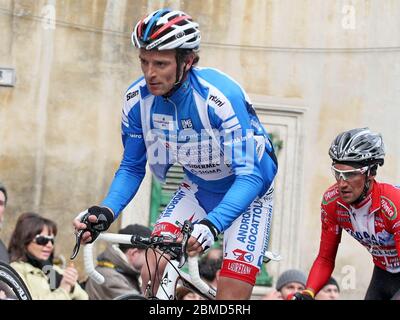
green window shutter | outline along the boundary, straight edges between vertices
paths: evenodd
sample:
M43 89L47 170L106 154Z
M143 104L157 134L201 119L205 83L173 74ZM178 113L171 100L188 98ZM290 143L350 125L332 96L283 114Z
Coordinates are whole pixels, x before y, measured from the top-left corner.
M265 263L263 263L260 270L259 274L257 276L256 281L256 285L261 286L268 286L268 287L272 286L272 282L273 280L272 276L269 275L265 267Z

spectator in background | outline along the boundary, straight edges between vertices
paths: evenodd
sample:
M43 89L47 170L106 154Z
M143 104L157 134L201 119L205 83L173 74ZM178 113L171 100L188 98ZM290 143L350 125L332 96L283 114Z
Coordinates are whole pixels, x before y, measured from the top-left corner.
M176 300L204 300L204 298L198 294L185 287L181 286L176 288Z
M222 264L223 257L222 256L222 250L217 248L213 248L208 251L206 255L201 258L199 262L199 273L201 277L211 286L215 289L217 289L217 285Z
M11 265L19 274L22 278L27 286L34 300L87 300L88 296L78 283L78 271L72 266L68 267L64 270L54 265L53 266L54 243L57 232L57 227L54 222L35 213L24 213L18 219L10 240L9 249Z
M326 284L318 293L315 297L315 300L338 300L339 298L340 293L340 289L338 284L336 280L332 277L330 277L330 278Z
M279 277L276 284L276 289L262 297L262 300L286 300L296 292L300 292L305 289L306 280L307 280L305 273L299 270L295 269L291 269L282 273Z
M94 280L88 279L85 287L90 299L97 300L113 299L126 294L142 294L141 290L140 275L141 269L145 262L145 247L141 247L136 245L114 244L107 247L105 251L100 254L97 258L97 265L96 270L105 277L105 283L101 284L97 284ZM151 231L149 228L138 224L131 224L119 231L120 234L135 234L144 237L150 237Z
M223 258L222 254L224 254L220 248L210 248L207 252L199 261L199 271L200 277L212 287L216 289ZM176 300L204 300L204 298L198 294L185 287L181 286L176 289Z
M4 213L7 203L8 198L7 193L7 191L4 185L0 182L0 232L1 230L3 225L4 219ZM0 262L3 262L9 264L9 257L7 249L1 239L0 240Z
M210 249L209 249L206 254L205 256L209 259L217 260L218 259L223 259L223 252L222 248L218 247L214 247Z

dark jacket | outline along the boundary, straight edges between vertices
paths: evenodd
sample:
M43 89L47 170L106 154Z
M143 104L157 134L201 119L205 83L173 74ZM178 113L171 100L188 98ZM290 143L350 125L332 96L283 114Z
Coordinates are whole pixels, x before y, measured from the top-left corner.
M121 295L129 293L136 294L140 293L140 286L139 279L140 273L132 268L126 260L122 258L123 253L116 246L108 246L106 250L97 257L98 263L96 270L105 277L105 282L99 285L96 282L89 278L86 284L85 289L88 294L90 299L95 300L102 300L113 299Z

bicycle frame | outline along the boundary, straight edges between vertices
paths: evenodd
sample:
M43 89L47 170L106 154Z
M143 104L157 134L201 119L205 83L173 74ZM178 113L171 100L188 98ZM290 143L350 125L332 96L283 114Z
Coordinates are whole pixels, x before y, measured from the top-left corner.
M171 260L167 265L164 271L163 276L160 282L160 286L156 294L156 298L162 300L171 300L175 299L175 294L176 288L178 281L182 281L182 285L195 292L199 294L205 298L209 300L215 300L216 296L216 290L211 287L200 278L198 270L198 257L189 257L188 260L189 274L185 272L178 268L179 262L175 260Z
M195 257L188 257L188 273L184 272L181 268L178 267L179 262L175 260L170 260L165 269L155 298L162 300L171 300L175 299L175 293L178 282L181 281L184 286L194 291L207 299L214 300L216 296L216 291L200 278L198 267L198 259L196 255ZM104 277L95 269L93 255L93 246L99 239L110 243L131 244L132 235L105 233L101 233L94 243L84 245L84 264L85 270L89 277L93 279L96 283L101 284L105 281Z

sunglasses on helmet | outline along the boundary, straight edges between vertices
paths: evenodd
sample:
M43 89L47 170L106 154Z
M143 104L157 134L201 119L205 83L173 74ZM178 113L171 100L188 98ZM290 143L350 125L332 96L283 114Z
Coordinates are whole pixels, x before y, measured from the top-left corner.
M48 236L40 235L36 235L34 239L34 242L39 245L43 246L47 245L50 240L53 245L54 245L54 236Z
M337 181L338 181L342 178L345 181L351 180L360 174L364 174L368 169L369 168L368 166L356 169L348 170L340 170L332 166L331 169L334 176Z

